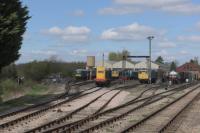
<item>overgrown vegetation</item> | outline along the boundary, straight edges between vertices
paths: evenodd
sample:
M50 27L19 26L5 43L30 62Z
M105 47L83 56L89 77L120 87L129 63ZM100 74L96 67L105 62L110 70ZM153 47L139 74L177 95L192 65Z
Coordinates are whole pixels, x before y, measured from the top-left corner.
M0 82L0 96L1 100L6 99L14 98L22 95L38 95L45 92L46 90L47 92L48 87L42 84L38 84L37 82L34 82L30 80L27 81L23 84L22 85L18 85L16 81L12 79L5 79Z
M17 83L10 79L5 79L7 80L2 80L0 83L1 97L1 99L3 99L10 96L10 95L14 95L18 92L21 92L21 88L17 85Z
M47 91L47 86L42 85L41 82L44 79L53 74L57 74L58 73L62 75L64 77L72 77L75 70L80 68L84 68L86 64L83 62L70 62L70 63L54 60L47 60L43 61L35 61L23 64L19 64L19 65L12 64L3 68L0 75L0 97L2 98L6 98L10 96L13 96L21 94L26 94L37 95L45 91ZM24 80L22 85L18 85L17 80L18 77L24 77Z
M77 69L86 67L85 66L85 63L81 62L73 62L69 63L54 61L42 61L36 62L38 61L34 61L26 64L22 64L17 66L18 74L25 77L27 79L33 80L36 81L40 81L48 76L52 74L59 73L64 77L71 77L73 76L73 72Z

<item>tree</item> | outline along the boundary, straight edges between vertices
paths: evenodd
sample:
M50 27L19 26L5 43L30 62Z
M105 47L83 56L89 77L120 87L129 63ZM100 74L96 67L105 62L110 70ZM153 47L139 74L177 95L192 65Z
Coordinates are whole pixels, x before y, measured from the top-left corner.
M24 32L26 31L26 27L27 21L30 17L28 15L28 10L26 6L22 6L22 3L18 0L0 0L0 58L1 56L0 63L0 70L5 66L6 66L15 61L20 57L19 50L21 48L23 37Z
M8 78L12 79L16 79L17 75L17 71L16 66L15 64L10 64L9 66L3 67L1 73L0 78L4 78L4 79Z
M164 64L164 58L163 60L162 56L160 56L154 61L157 63Z
M194 63L194 60L192 59L191 58L190 63Z
M123 56L129 56L130 54L130 52L126 50L121 51L123 52L110 52L108 58L110 61L119 61L123 59ZM129 59L128 58L128 60L129 60Z
M117 61L118 60L117 53L114 52L110 52L108 56L108 59L111 61Z
M172 71L176 71L177 65L174 61L171 63L170 70Z
M130 52L126 50L123 50L121 54L123 55L121 56L129 56L130 54Z
M199 58L198 57L194 57L194 63L197 65L199 65Z
M194 63L193 64L199 65L199 60L198 62L199 58L198 57L194 57L194 59L190 59L190 63Z

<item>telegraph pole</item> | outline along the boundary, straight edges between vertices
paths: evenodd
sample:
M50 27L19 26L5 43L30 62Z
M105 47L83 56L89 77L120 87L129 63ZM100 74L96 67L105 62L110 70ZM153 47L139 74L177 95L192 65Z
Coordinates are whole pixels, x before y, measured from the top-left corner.
M149 84L151 84L152 83L151 78L151 42L154 38L154 36L148 36L147 38L149 41Z

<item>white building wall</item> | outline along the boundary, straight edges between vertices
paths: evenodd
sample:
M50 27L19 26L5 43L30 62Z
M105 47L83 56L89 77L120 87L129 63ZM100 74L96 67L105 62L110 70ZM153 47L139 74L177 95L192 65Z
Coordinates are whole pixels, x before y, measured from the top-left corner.
M104 67L108 69L112 69L113 67L113 63L115 62L105 61L104 62ZM98 62L97 61L96 66L102 66L102 61Z
M141 62L140 62L135 65L135 69L138 70L147 70L149 66L148 63L149 62L143 61ZM159 65L155 64L156 63L151 63L151 67L154 71L155 70L159 69Z
M148 68L148 62L144 61L140 62L136 64L134 64L128 61L126 61L126 67L124 68L128 69L141 70L147 70ZM114 62L110 61L105 61L104 64L105 67L109 69L121 69L123 66L123 61ZM159 69L159 65L152 62L151 65L152 69L155 70ZM96 66L102 66L102 61L98 62L97 61Z
M128 69L135 69L135 65L133 63L126 61L125 64L125 68ZM123 68L123 61L118 61L120 62L117 62L113 64L113 68L117 68L115 69L119 68Z

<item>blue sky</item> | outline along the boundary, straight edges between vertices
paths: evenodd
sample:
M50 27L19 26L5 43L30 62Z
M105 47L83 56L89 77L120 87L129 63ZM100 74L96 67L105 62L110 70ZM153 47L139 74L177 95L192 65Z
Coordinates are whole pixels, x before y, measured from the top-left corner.
M56 56L63 61L85 61L87 55L95 55L98 61L104 52L106 56L111 51L121 51L125 49L129 50L132 55L148 55L148 40L145 38L150 35L156 36L152 43L152 54L154 59L159 55L163 56L166 61L178 60L178 62L182 63L196 56L199 56L200 40L200 2L197 0L151 0L151 3L147 0L83 0L60 0L58 1L54 0L48 1L50 0L22 0L24 5L28 6L32 18L29 20L22 47L20 51L21 55L20 59L16 62L21 63L28 62L34 60L41 60L46 59L52 56Z

